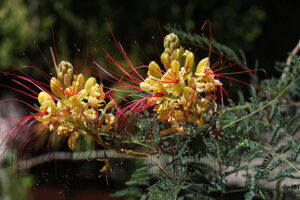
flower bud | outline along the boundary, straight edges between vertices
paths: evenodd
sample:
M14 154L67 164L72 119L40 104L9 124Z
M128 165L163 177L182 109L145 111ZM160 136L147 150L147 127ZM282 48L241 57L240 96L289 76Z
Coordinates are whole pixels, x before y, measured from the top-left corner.
M166 37L165 35L164 43L164 47L167 48L171 49L170 50L170 54L171 53L177 48L180 46L180 42L178 36L176 34L172 33L170 35L169 33Z
M52 97L46 92L43 91L39 93L38 98L38 102L42 105L44 102L52 100Z
M172 60L174 60L181 61L183 49L181 48L177 48L179 49L175 49L172 54L171 59Z
M183 55L185 58L185 67L186 67L188 71L192 71L194 66L194 54L191 52L186 50Z
M165 52L161 54L161 61L164 66L166 70L170 68L170 57L168 53Z
M71 76L70 78L69 74L65 74L64 77L64 85L65 87L69 87L71 84Z
M62 97L63 95L63 87L60 81L54 77L52 77L50 81L50 87L53 94L58 97Z
M58 72L57 74L57 78L61 83L65 82L62 80L64 79L63 74L62 72Z
M73 68L72 64L66 61L61 61L58 67L58 71L64 73L62 74L66 74L69 70L71 70L70 72L72 71L73 74Z
M64 84L65 87L69 87L72 82L73 78L73 67L71 63L65 61L61 61L59 65L58 66L57 73L57 77L59 81Z

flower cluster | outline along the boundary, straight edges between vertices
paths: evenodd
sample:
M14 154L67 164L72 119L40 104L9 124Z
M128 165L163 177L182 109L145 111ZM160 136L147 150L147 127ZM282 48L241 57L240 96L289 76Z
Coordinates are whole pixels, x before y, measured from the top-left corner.
M200 127L207 122L207 117L217 108L215 103L217 86L222 86L221 82L215 78L215 74L210 67L209 58L204 58L196 66L193 53L181 47L178 38L173 32L165 37L164 44L165 49L161 56L161 61L164 66L163 71L156 62L152 61L148 67L148 77L139 83L139 87L150 94L144 100L148 101L148 105L154 105L154 110L157 114L160 121L169 123L165 129L161 130L161 134L165 134L175 132L181 133L186 132L185 123L193 123ZM93 140L103 147L109 149L122 153L138 156L146 156L147 152L136 152L129 149L123 149L120 144L114 140L107 140L108 135L102 131L110 131L116 128L118 119L109 110L114 107L119 110L114 100L107 101L107 96L103 90L103 85L98 83L94 77L85 78L83 74L74 74L73 67L69 62L63 61L56 68L57 75L50 80L50 87L51 91L44 90L38 94L38 100L40 104L39 113L36 117L42 127L58 135L64 135L68 137L68 144L71 150L76 149L76 143L80 135L92 137ZM137 103L144 101L143 99Z
M194 71L195 65L194 54L180 46L180 42L177 36L173 32L165 37L164 44L165 49L161 56L161 61L164 67L163 71L155 61L150 62L148 70L148 76L140 85L141 89L151 93L151 97L148 101L156 104L154 108L160 121L171 123L171 127L160 132L163 134L174 132L184 132L185 128L179 123L184 122L192 122L200 126L204 124L208 114L216 105L215 101L216 97L214 93L217 89L216 86L222 85L220 81L216 79L214 73L210 67L209 57L202 59L197 65Z
M55 132L59 135L69 135L68 144L71 149L75 149L77 140L80 135L95 137L99 131L99 129L106 130L111 130L114 126L116 120L114 115L106 111L114 105L113 101L106 103L102 84L98 84L95 78L91 77L86 80L82 74L74 74L72 65L68 62L62 61L57 68L57 77L52 77L50 84L52 94L44 91L40 92L38 96L38 100L41 105L40 108L41 115L36 118L45 127L51 131ZM102 142L104 147L105 144L100 140L100 144Z

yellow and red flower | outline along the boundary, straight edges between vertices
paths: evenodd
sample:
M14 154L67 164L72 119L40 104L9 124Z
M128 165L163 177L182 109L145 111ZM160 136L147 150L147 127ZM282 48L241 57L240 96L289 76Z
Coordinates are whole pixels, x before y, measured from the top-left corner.
M181 122L192 122L200 126L204 124L207 116L215 105L215 95L213 94L216 90L216 86L222 86L221 82L214 77L214 73L210 68L209 58L202 59L195 68L194 54L180 46L179 38L173 32L165 37L164 44L165 49L161 56L161 61L165 69L161 69L159 65L154 61L150 62L147 75L149 76L142 82L140 84L141 89L152 94L154 96L148 99L149 104L155 102L154 110L158 115L158 119L164 122L169 122L171 127L160 132L163 134L173 132L182 132L185 130L183 126L178 124Z
M106 103L102 84L98 84L95 78L91 77L86 80L82 74L75 75L73 72L73 66L68 62L62 61L57 68L57 77L52 77L50 83L50 87L53 94L51 95L44 91L40 92L38 96L38 100L41 105L40 108L41 115L36 118L45 127L59 135L63 134L69 136L68 144L71 149L75 149L77 138L81 135L90 135L88 136L97 135L98 129L107 130L111 130L115 124L116 120L114 114L105 112L114 105L113 101Z

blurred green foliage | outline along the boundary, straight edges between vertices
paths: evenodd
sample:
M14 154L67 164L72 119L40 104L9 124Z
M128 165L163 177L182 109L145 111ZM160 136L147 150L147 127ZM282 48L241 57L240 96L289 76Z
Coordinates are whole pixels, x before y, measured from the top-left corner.
M243 49L248 58L252 61L256 59L262 60L263 65L272 65L278 58L285 59L286 53L292 49L299 37L299 27L290 26L286 24L296 24L299 17L298 9L299 1L292 1L288 2L282 1L272 4L266 1L253 0L249 1L230 0L226 1L211 0L201 1L194 0L184 1L152 1L148 0L142 1L135 0L129 1L107 0L94 1L66 0L62 1L56 0L35 1L31 0L1 0L0 5L0 67L8 66L19 66L33 64L40 67L46 66L46 62L39 51L38 44L46 56L47 60L52 61L48 48L56 43L60 59L74 60L76 48L84 49L88 44L98 51L104 48L112 51L116 51L111 40L111 36L105 23L105 19L107 19L117 37L125 47L126 51L135 55L141 51L136 44L137 42L150 59L157 56L153 42L161 43L162 38L158 25L162 27L164 35L166 32L163 27L169 23L172 27L176 24L189 31L200 33L202 24L205 20L210 19L212 26L212 34L214 38L236 50ZM210 35L207 27L203 33ZM54 43L52 39L53 34L56 38ZM137 56L144 57L140 52ZM292 40L286 41L287 36ZM147 64L146 58L142 63ZM97 52L96 58L100 57ZM276 51L269 50L276 49Z
M6 154L5 158L1 161L0 176L0 200L30 200L31 198L30 191L34 183L34 180L32 176L26 173L20 174L22 173L16 173L16 168L12 167L12 159L13 155L12 151L7 151Z
M2 0L0 10L0 66L17 66L33 64L40 67L46 66L38 47L46 54L47 61L51 61L49 50L50 46L56 45L59 52L60 59L74 59L76 48L86 49L87 43L94 49L100 49L104 48L110 50L114 46L110 40L111 36L104 19L108 20L113 30L128 52L136 55L140 51L135 42L139 43L141 47L150 58L156 56L153 40L159 44L162 37L158 28L168 24L177 24L190 31L200 32L202 24L206 19L212 20L212 31L214 36L224 43L235 48L239 47L246 50L252 50L254 41L259 37L262 31L262 24L266 18L266 12L258 6L234 0L227 1L222 3L216 0L208 1L201 1L193 0L186 2L182 1L119 1L115 0L87 1L74 1L68 0L60 1L6 0Z

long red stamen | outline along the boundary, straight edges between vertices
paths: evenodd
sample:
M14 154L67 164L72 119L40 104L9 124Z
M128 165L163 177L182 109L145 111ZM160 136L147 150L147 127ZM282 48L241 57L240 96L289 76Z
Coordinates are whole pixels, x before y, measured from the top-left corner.
M142 81L143 79L143 78L138 72L136 69L136 68L132 63L128 57L126 53L120 43L119 44L120 48L123 56L129 65L130 67L131 65L131 67L134 71L141 79Z
M214 74L215 76L222 75L238 74L248 73L251 72L256 71L260 71L267 72L263 69L254 69L252 70L248 70L244 71L234 72L224 73Z
M141 82L139 81L141 80L139 80L135 77L128 73L122 65L121 65L114 59L112 57L105 49L104 51L109 59L116 65L114 66L116 66L124 73L132 80L137 83Z
M231 77L219 75L219 77L223 77L227 79L233 80L240 83L247 85L256 89L258 89L256 87L251 84L245 82Z
M210 60L212 48L212 37L211 22L208 20L206 20L203 24L201 28L202 31L208 23L209 27L209 53L208 57Z
M38 93L30 88L26 85L16 80L11 80L14 82L20 85L31 92L37 96L38 94Z
M13 72L11 71L16 71L26 68L24 69L28 68L31 68L40 73L45 79L49 81L51 78L51 76L50 76L42 70L37 67L33 66L23 66L15 68L9 71Z
M28 103L22 100L18 99L9 98L9 99L0 100L0 103L8 101L17 101L22 103L26 105L32 109L32 110L39 111L39 110Z
M54 55L52 47L50 47L50 51L52 56L52 60L53 60L56 71L58 71L58 67L56 62L55 55Z
M37 99L37 97L29 94L29 93L23 91L9 86L8 85L0 84L1 87L5 87L12 90L16 91L22 94L26 94L25 95L30 97L34 99Z
M114 83L126 85L126 86L134 88L138 88L139 87L125 82L121 80L113 75L106 69L102 67L102 66L95 62L94 63L94 64L104 71L107 74L112 78L116 80L117 81L114 81L110 79L106 78L102 76L101 77L106 80L108 80ZM137 84L136 81L135 83Z

